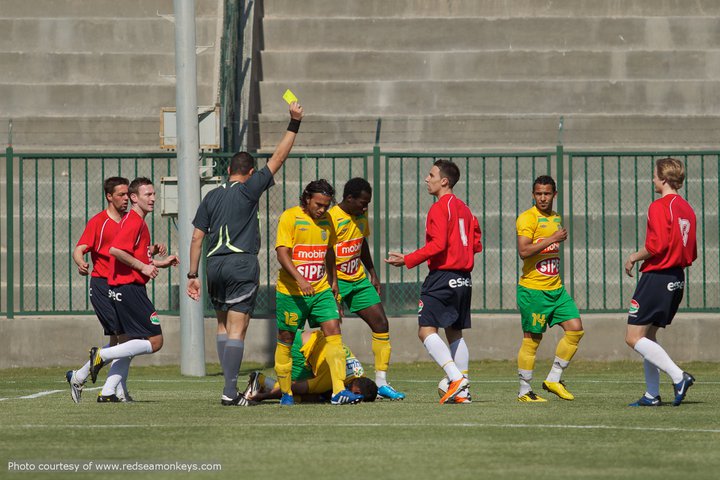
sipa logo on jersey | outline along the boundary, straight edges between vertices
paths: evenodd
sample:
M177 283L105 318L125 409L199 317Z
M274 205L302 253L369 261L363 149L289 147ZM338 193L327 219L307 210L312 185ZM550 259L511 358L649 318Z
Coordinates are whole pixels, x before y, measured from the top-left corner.
M540 261L536 263L535 268L537 272L548 277L555 276L559 275L559 258L548 258Z

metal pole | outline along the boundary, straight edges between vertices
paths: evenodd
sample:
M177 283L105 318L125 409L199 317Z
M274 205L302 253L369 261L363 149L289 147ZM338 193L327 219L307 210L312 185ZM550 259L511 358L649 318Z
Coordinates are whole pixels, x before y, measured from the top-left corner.
M178 206L178 230L180 254L180 290L179 294L181 347L181 375L205 376L203 297L196 303L185 294L185 275L189 270L189 252L193 228L191 222L200 202L199 151L197 102L197 79L195 33L195 0L174 0L175 20L176 76L178 190L180 192Z
M14 183L14 160L12 142L12 120L9 121L8 145L6 149L6 221L7 252L6 257L6 308L6 315L7 319L14 319L14 291L15 287L14 274L14 191L13 187Z

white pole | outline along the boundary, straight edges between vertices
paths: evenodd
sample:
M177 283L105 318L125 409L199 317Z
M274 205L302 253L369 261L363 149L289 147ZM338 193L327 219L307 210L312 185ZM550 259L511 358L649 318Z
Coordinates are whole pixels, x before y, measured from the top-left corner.
M203 295L198 303L185 294L186 276L189 270L189 254L193 227L191 223L200 201L200 184L198 155L199 149L198 129L197 96L196 42L195 29L195 0L174 0L175 20L175 36L176 54L175 58L176 80L178 187L178 225L180 268L179 302L180 310L181 356L181 374L193 376L205 376Z

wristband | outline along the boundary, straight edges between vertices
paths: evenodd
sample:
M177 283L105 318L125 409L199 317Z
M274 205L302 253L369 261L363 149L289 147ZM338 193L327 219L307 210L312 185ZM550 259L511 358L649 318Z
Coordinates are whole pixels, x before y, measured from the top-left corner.
M187 279L197 279L198 277L198 273L187 273Z
M291 119L288 125L287 130L294 133L298 133L301 121L295 119Z

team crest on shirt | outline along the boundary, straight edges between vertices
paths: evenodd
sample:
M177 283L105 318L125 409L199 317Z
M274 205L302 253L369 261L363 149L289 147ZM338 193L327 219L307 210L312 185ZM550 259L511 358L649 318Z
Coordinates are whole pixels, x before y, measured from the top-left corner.
M150 317L150 320L153 325L160 325L160 319L157 313L155 312L153 312Z
M630 303L630 307L628 311L629 315L635 315L638 313L640 306L638 302L634 299L632 299Z
M321 233L321 237L323 241L327 241L327 233L324 229Z

